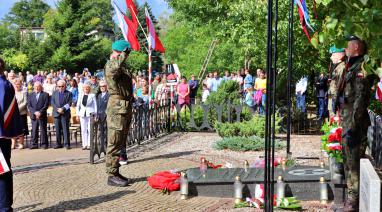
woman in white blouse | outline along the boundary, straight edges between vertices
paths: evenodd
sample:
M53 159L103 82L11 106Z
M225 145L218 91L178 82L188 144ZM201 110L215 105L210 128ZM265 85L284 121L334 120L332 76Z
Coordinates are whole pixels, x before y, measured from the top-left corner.
M47 78L44 84L43 85L44 92L48 93L49 95L49 97L51 97L53 93L56 89L56 85L53 81L52 79L52 75L49 74L47 77Z
M91 89L90 84L86 83L83 86L83 91L79 96L76 107L77 119L78 120L79 119L80 120L82 139L82 148L83 150L88 149L90 149L90 116L93 114L97 114L97 102L95 94L90 93Z

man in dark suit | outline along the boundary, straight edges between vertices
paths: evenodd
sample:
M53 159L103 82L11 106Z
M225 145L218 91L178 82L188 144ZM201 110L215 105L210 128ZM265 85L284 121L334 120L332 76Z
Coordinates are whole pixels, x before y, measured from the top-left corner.
M67 91L66 88L66 82L63 80L59 80L57 83L57 89L53 94L51 98L51 102L53 109L53 114L56 131L56 137L57 143L55 147L54 146L55 149L63 147L61 141L61 131L63 132L64 138L64 142L66 149L70 149L69 132L69 126L71 114L70 113L70 106L72 103L72 96L71 92Z
M99 86L101 93L98 95L97 100L97 109L98 115L97 120L98 118L99 134L99 138L101 142L104 142L106 141L107 137L107 130L106 115L106 111L107 105L109 98L109 94L107 90L107 85L105 81L101 81L99 82ZM104 143L102 143L103 146Z
M32 122L32 139L33 145L29 148L33 149L37 149L38 147L39 127L41 131L41 142L44 146L44 150L48 148L47 125L47 109L49 105L49 94L42 91L42 86L41 82L37 81L34 84L34 92L28 96L28 109L30 113L30 117Z

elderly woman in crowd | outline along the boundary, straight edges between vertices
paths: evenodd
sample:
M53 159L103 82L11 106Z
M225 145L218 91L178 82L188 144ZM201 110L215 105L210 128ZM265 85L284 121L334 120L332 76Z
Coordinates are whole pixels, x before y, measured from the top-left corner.
M12 149L16 148L16 142L17 138L19 141L19 144L18 149L23 149L24 147L24 137L25 136L29 134L27 122L27 92L23 89L21 80L19 79L14 79L13 81L13 85L15 89L15 96L17 101L21 119L22 121L22 126L24 134L24 136L12 139Z
M90 149L90 118L91 114L97 114L97 100L95 94L91 93L91 88L89 83L85 83L83 86L83 91L79 96L77 103L76 109L77 115L77 120L80 120L82 139L82 148L83 150L88 149Z

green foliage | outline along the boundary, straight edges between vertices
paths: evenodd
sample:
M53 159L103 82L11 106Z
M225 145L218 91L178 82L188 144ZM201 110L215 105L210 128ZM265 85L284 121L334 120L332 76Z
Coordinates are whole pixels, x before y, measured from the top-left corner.
M203 122L204 115L204 111L201 106L197 105L199 106L195 106L194 111L194 119L196 126L201 126ZM187 130L188 128L187 124L190 122L190 114L191 116L189 109L187 108L188 109L183 109L180 114L180 117L183 127L185 127Z
M222 71L224 70L235 71L249 63L253 74L256 68L264 68L266 63L267 11L267 2L262 0L254 1L239 0L233 1L225 1L221 0L213 1L178 0L166 0L174 10L174 14L170 17L175 24L169 26L164 39L167 47L166 58L173 60L178 64L182 72L188 76L192 74L198 74L208 51L211 42L215 37L219 41L208 66L207 71L216 70ZM294 54L293 61L294 67L292 79L292 84L303 76L308 76L311 80L319 72L327 69L329 61L329 55L325 45L320 52L311 45L299 26L298 12L294 12ZM282 106L285 102L286 96L287 66L288 62L287 51L289 1L279 1L278 48L277 103ZM325 14L326 8L319 7L319 12ZM320 22L316 22L316 27L320 28Z
M264 150L265 146L265 142L264 138L261 138L256 136L253 136L249 137L230 137L222 138L224 139L218 141L214 144L214 148L218 150L223 150L228 149L234 151L259 151ZM276 140L275 145L276 150L285 147L285 143L279 140Z
M41 0L22 0L14 3L9 14L7 15L5 19L19 26L20 27L41 27L43 22L43 18L45 14L49 9L50 8L48 4Z
M7 70L12 69L20 71L24 70L27 67L28 63L28 56L20 51L18 51L14 49L7 49L3 51L2 55L1 55L6 62L7 64Z
M251 120L247 121L231 123L217 123L215 124L215 128L220 136L223 137L233 137L237 136L242 137L249 137L255 135L262 138L265 136L265 117L256 115ZM278 132L279 128L279 124L282 120L281 118L277 118L276 121L276 132Z
M376 68L380 66L380 62L382 58L382 49L380 48L382 44L382 28L380 27L382 24L382 5L380 0L349 0L345 1L331 0L317 0L317 4L322 8L326 8L327 10L322 19L323 25L321 30L318 36L321 43L326 45L335 43L338 47L346 47L346 42L344 38L351 35L355 35L366 41L368 45L370 59L367 66L365 67L369 73L372 73Z
M382 104L377 100L373 98L372 98L370 102L370 104L369 109L376 113L378 115L382 115Z
M110 1L104 0L85 1L77 0L63 0L58 3L56 10L51 10L44 16L44 26L48 35L53 48L54 49L50 59L45 63L52 67L59 68L65 68L72 72L80 70L85 67L87 67L92 70L98 69L103 67L110 53L110 42L98 38L95 34L88 34L94 30L96 30L100 33L113 30L113 25L111 15L111 8Z
M0 54L5 50L10 48L14 48L18 47L19 43L19 31L13 26L8 22L2 21L4 22L0 22Z
M147 69L148 59L147 55L145 54L146 53L133 51L133 52L130 53L128 60L126 60L126 62L128 69L134 71L132 72L136 72Z
M216 92L211 92L207 99L207 103L210 104L223 104L229 103L238 105L239 103L240 105L240 97L238 92L240 89L238 82L234 81L223 81L218 88Z

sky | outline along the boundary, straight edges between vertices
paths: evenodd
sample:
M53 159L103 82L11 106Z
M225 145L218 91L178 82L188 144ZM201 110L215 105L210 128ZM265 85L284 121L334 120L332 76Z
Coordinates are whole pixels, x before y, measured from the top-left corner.
M163 0L138 0L138 4L142 4L147 1L152 8L154 14L157 19L161 13L165 11L171 13L171 11L168 7L167 3ZM1 19L8 13L15 2L20 1L18 0L0 0L0 19ZM42 0L45 2L51 6L51 7L55 7L56 2L60 1L58 0ZM115 0L118 4L123 4L121 3L125 1L123 0Z

